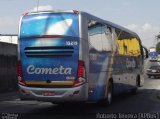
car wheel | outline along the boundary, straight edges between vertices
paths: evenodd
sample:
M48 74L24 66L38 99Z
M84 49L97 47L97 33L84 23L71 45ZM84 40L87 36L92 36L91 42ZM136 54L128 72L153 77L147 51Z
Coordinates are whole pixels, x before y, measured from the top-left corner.
M154 77L155 80L156 78L156 76L152 76Z
M150 74L149 76L148 74L148 78L151 78Z

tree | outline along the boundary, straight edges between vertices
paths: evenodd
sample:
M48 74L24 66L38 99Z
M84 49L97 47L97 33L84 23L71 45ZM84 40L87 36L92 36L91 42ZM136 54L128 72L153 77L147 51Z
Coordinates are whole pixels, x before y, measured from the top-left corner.
M160 41L160 35L159 33L156 37L157 43L160 42L159 39Z
M156 50L159 55L160 53L160 42L158 42L156 46Z

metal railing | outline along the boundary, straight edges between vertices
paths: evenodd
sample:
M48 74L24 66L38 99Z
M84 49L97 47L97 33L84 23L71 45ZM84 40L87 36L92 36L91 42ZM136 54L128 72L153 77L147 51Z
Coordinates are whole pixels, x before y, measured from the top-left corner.
M16 34L0 34L0 42L4 42L8 43L17 44L18 42L18 35Z

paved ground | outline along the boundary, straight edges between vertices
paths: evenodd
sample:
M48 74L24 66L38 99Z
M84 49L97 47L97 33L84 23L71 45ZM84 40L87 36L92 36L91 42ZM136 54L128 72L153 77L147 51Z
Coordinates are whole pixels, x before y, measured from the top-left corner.
M103 107L95 104L82 104L54 105L50 103L39 102L35 101L20 101L17 95L17 92L13 93L6 94L0 95L1 98L0 103L0 117L3 118L6 116L11 116L16 117L16 115L18 119L24 118L28 119L29 118L34 118L41 119L46 118L46 119L50 118L55 119L59 118L57 119L69 118L67 119L76 118L83 118L83 119L87 118L88 119L101 118L108 115L106 114L110 114L107 116L120 116L121 118L126 115L122 115L124 114L130 114L129 117L132 114L136 114L135 116L139 114L153 114L150 116L155 116L154 114L156 113L156 119L157 117L157 112L160 112L160 100L158 97L160 93L160 79L149 79L145 76L145 82L144 86L140 88L137 95L131 95L130 93L117 96L115 98L112 105Z

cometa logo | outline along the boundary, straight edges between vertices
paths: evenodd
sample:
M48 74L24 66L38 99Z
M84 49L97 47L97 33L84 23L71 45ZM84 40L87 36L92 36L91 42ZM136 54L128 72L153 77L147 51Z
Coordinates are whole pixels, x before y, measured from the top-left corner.
M52 68L42 68L36 67L33 65L29 65L27 68L27 73L30 74L71 74L72 68L67 68L69 67L65 68L63 66Z

